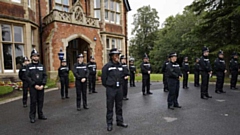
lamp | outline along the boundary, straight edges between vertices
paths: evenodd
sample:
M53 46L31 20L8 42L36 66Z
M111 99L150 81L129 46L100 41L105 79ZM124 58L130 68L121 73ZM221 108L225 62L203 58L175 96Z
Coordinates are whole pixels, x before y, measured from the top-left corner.
M64 53L62 52L62 48L60 48L60 52L58 54L59 60L62 61L64 57Z
M94 37L94 41L98 40L96 39L98 38Z

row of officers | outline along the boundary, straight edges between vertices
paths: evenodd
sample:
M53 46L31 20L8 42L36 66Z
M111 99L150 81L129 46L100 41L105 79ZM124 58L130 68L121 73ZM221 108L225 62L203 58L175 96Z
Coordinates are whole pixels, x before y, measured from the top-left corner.
M122 104L123 100L128 100L127 96L128 90L128 80L130 75L130 86L135 88L135 78L136 68L134 65L134 59L130 58L130 64L128 69L126 59L123 55L120 57L120 52L115 48L110 50L109 54L110 58L109 62L102 68L102 85L106 88L107 106L107 111L106 118L108 131L112 131L113 119L113 110L115 104L117 126L128 127L128 125L124 122L122 114ZM29 117L31 123L35 123L36 113L36 107L38 110L38 119L45 120L47 119L42 112L44 96L44 86L46 85L47 77L46 71L43 65L39 63L39 53L34 49L31 53L31 63L29 64L29 60L25 57L24 65L20 70L19 77L23 82L23 106L27 108L27 93L28 87L30 92L30 110ZM172 110L175 108L181 108L178 102L180 80L183 76L183 88L188 88L187 84L188 80L189 68L188 59L185 57L182 67L183 67L182 71L177 61L177 53L170 53L167 61L162 68L164 75L163 82L164 80L164 91L169 91L168 98L168 108ZM76 102L77 110L80 111L82 107L85 109L89 109L87 105L87 81L89 84L89 93L98 93L95 89L96 73L97 66L93 56L88 64L83 63L84 56L81 53L77 58L77 63L75 63L73 72L76 80L75 82L76 90ZM205 47L202 50L202 57L196 60L195 69L195 81L194 86L199 87L199 73L201 76L202 81L201 88L201 98L204 99L212 98L208 93L208 88L209 78L212 74L212 70L210 62L208 58L209 52L209 48ZM148 95L152 94L150 90L150 75L152 71L148 56L144 53L142 65L140 65L142 76L142 95ZM223 51L220 51L214 65L216 70L217 79L216 88L216 93L224 93L223 89L224 76L226 72L226 68ZM62 99L68 98L68 79L69 69L65 60L63 60L58 70L58 74L60 78L61 86L61 95ZM237 76L239 69L238 63L237 62L238 54L234 52L233 57L230 63L230 71L232 75L231 84L231 89L236 89ZM83 100L81 108L81 100Z

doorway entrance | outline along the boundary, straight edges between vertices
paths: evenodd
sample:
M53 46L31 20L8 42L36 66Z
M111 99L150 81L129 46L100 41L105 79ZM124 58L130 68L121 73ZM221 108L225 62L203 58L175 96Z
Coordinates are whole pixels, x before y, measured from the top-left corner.
M73 70L74 63L78 62L77 61L77 57L81 52L84 56L84 63L88 63L90 59L90 57L92 53L92 49L90 48L90 44L84 40L80 38L77 38L68 42L68 45L66 49L66 53L68 65L71 71L72 70Z

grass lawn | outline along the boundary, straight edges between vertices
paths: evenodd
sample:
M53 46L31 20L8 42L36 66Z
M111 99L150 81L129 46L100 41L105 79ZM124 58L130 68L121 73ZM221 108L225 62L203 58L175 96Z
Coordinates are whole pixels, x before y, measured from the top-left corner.
M151 76L151 81L162 81L163 75L161 74L151 74L150 78ZM139 82L139 80L140 82L142 78L141 74L137 74L135 78L135 80ZM190 74L189 76L189 80L187 81L191 82L194 82L194 74ZM216 76L212 76L210 79L210 82L216 82ZM230 83L230 78L225 77L225 83ZM240 83L239 81L238 84ZM181 80L182 82L182 79Z

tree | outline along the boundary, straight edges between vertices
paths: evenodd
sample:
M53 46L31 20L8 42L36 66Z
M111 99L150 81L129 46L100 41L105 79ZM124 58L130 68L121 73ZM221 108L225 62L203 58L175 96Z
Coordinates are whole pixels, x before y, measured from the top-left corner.
M156 10L156 9L150 7L150 5L148 6L144 6L138 9L136 14L133 15L134 21L132 24L134 25L134 27L132 31L132 35L136 35L130 40L130 50L131 54L129 54L133 56L137 59L136 60L140 61L145 53L148 54L153 48L155 39L157 38L156 33L157 29L158 31L159 23L158 19L159 21L158 13Z

